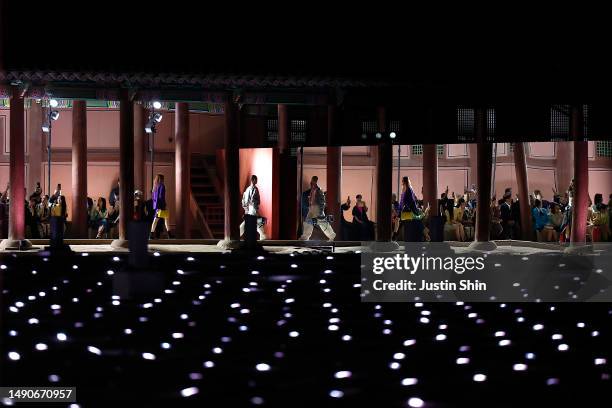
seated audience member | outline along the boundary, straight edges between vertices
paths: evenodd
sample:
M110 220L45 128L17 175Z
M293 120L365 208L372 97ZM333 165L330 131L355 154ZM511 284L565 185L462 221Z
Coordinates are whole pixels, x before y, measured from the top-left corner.
M34 199L36 205L40 204L42 197L42 190L40 184L40 182L37 182L35 190L30 196L30 199Z
M345 211L349 211L351 206L351 200L349 195L346 201L341 204L341 212L340 216L341 228L341 235L340 240L357 240L359 239L356 235L354 231L354 226L352 222L346 221L344 214Z
M0 202L7 204L9 200L9 193L10 185L8 182L5 190L0 197Z
M490 231L490 235L491 239L498 239L501 237L503 230L501 215L500 207L497 203L497 199L494 195L491 200L490 206L491 222Z
M37 211L39 231L39 236L42 238L50 238L50 226L49 222L50 214L49 195L43 195L41 201L37 207Z
M108 223L108 210L106 204L106 199L103 197L99 197L95 210L92 212L92 216L91 220L92 224L96 226L97 230L97 234L96 239L100 239L103 235L107 233L108 229L107 225Z
M590 234L593 242L603 241L607 241L610 234L609 227L609 219L608 208L603 202L603 198L602 194L595 194L595 201L592 207L588 220L588 231Z
M95 229L96 229L96 226L92 223L93 214L95 210L95 206L94 205L93 200L91 197L87 197L87 209L86 207L87 220L88 230Z
M513 211L511 194L505 193L502 204L500 205L501 223L503 229L501 238L506 240L515 238L515 229L516 223Z
M463 216L462 223L464 228L465 234L465 239L468 241L472 241L474 238L474 232L475 232L474 228L475 222L474 223L475 209L471 208L466 205L466 207Z
M551 208L547 225L545 225L544 230L544 240L550 242L556 242L559 240L559 236L561 229L561 225L563 221L563 215L558 204L554 202L551 204Z
M544 238L543 233L544 227L548 224L549 220L549 214L547 210L542 207L542 201L536 198L532 212L534 228L536 232L537 240L538 242L542 242Z
M356 197L356 203L352 211L353 218L353 222L356 232L356 233L361 241L366 241L371 240L370 229L370 221L367 215L368 208L366 204L362 199L362 195L358 194Z
M38 224L39 224L37 208L36 201L34 198L30 198L25 212L26 220L27 236L31 237L32 239L36 239L40 237L39 232Z
M564 213L564 217L560 229L561 230L560 237L560 242L570 242L573 207L573 193L568 189L568 203L566 209Z
M450 234L457 241L464 241L465 237L465 233L461 222L465 208L465 202L462 197L460 200L460 207L455 208L452 209L452 216L448 209L445 209L445 216L447 220L445 226L445 230L446 234Z
M143 192L140 190L136 190L134 193L134 212L133 217L135 221L148 222L149 217L148 210L144 196Z

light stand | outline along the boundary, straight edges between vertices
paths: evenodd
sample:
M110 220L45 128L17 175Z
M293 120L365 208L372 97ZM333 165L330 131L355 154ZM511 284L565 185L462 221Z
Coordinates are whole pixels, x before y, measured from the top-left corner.
M148 121L145 127L145 132L150 135L149 147L151 167L151 191L153 190L154 184L155 175L154 170L154 142L157 124L161 122L162 118L162 114L154 110L161 108L161 104L158 102L154 102L152 108Z
M52 154L51 150L52 144L52 123L59 118L59 111L53 110L52 108L57 106L58 104L56 100L50 100L50 106L49 111L47 115L45 123L42 126L42 131L48 134L47 141L48 166L47 177L47 189L49 197L51 197L51 162Z

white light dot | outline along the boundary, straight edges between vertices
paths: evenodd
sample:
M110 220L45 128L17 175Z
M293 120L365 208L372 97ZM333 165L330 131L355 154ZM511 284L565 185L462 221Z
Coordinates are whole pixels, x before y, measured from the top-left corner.
M334 377L337 379L351 378L352 374L350 371L339 371L334 374Z
M558 350L561 351L567 351L569 348L570 347L566 344L561 344L558 346Z
M476 382L482 382L486 381L487 377L486 375L480 373L473 375L473 380Z
M92 346L88 346L87 349L90 352L97 355L101 355L101 350L99 348Z
M170 343L164 342L162 343L161 344L161 348L164 349L170 349L171 347Z
M203 363L204 367L209 368L215 367L214 366L214 362L211 361L207 361Z
M49 348L48 347L46 344L42 343L38 343L35 345L35 349L39 351L45 351Z
M155 360L156 358L156 356L154 354L145 352L146 353L142 353L142 355L143 359L148 360Z
M343 341L349 341L353 338L349 335L343 335L342 338Z
M12 351L8 353L8 358L13 361L17 361L21 358L20 354L14 351Z
M396 370L400 368L401 367L400 363L396 362L393 362L389 364L389 368L393 369L391 370Z
M536 324L531 328L535 331L539 331L543 329L545 327L541 324Z
M408 405L413 408L420 408L424 406L424 401L421 399L417 397L413 397L408 400Z
M393 354L393 358L396 360L401 360L405 358L405 354L400 352Z
M404 386L408 386L415 385L418 383L418 379L416 378L404 378L401 382L402 385Z
M438 341L442 341L446 340L447 336L444 334L440 334L436 335L435 339Z
M607 362L608 361L604 358L596 358L594 362L595 365L605 365Z
M260 363L256 365L256 370L262 372L269 371L271 367L268 364L264 363Z
M328 328L329 331L337 331L339 328L340 327L334 324L331 325L329 325Z
M329 394L331 398L341 398L344 396L344 392L343 392L339 390L331 390Z
M297 337L299 336L299 332L295 331L291 331L290 333L289 331L289 336L293 338Z
M527 366L526 364L518 363L513 365L513 370L516 371L525 371L527 370Z
M217 354L221 354L222 353L222 349L220 347L216 347L212 349L213 353Z
M405 340L403 344L405 346L411 346L415 344L416 344L416 340L414 339L407 339L409 340Z
M48 376L48 379L49 381L54 383L59 382L60 378L58 375L52 374Z
M464 365L469 363L470 359L466 357L461 357L456 359L456 364L459 365Z
M172 333L172 337L175 339L177 339L184 338L184 334L179 332L174 332L176 333Z
M199 389L196 387L190 387L182 390L181 391L181 396L185 397L189 397L195 395L199 393Z

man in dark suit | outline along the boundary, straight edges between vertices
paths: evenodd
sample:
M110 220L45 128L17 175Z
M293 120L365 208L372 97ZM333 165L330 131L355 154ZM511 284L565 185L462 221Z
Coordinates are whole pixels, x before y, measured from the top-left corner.
M501 218L502 222L501 222L503 229L501 239L512 239L514 234L515 220L512 209L512 199L510 194L506 193L503 198L503 202L500 207Z

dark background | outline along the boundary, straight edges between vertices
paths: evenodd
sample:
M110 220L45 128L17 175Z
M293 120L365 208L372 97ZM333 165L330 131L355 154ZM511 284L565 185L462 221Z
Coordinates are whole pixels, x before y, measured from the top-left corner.
M598 47L597 42L608 37L573 29L571 25L548 28L545 19L527 20L528 13L506 25L496 18L467 19L451 14L450 19L397 5L391 6L353 3L352 9L332 10L330 6L305 3L276 7L266 4L221 3L176 1L158 5L152 2L43 2L4 0L2 32L4 41L5 70L37 70L248 74L253 75L337 76L354 78L381 79L391 83L445 86L475 89L504 88L532 92L560 87L599 90L609 87L611 67L605 45Z

